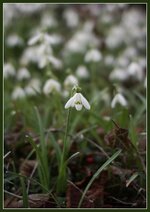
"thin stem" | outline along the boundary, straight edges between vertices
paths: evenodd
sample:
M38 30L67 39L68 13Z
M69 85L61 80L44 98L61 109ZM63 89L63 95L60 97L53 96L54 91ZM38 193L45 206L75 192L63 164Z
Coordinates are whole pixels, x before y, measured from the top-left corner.
M67 154L66 156L67 153L67 149L68 151L67 146L68 148L67 141L68 131L70 118L71 108L69 108L67 116L67 121L65 133L63 145L63 147L62 160L65 161Z
M64 194L66 188L67 182L67 164L66 162L68 151L67 139L68 135L69 124L70 118L71 109L69 108L67 116L66 124L66 128L63 142L63 149L62 153L60 166L59 170L59 174L57 184L57 193L61 195Z

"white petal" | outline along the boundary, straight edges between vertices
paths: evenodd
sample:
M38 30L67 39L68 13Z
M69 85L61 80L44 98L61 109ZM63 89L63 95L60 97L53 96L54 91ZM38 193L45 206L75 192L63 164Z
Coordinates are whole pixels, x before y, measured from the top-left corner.
M75 106L76 110L80 111L82 108L82 104L75 104Z
M70 107L74 107L74 104L75 100L74 96L70 98L65 105L65 109L68 109Z
M41 34L37 34L39 35L36 35L33 37L28 41L28 45L32 45L38 42L41 37Z
M111 108L114 108L117 102L116 103L116 98L114 97L111 103Z
M111 103L111 107L114 108L116 105L118 103L123 106L127 106L128 103L127 102L123 95L118 93L113 99Z
M90 105L88 101L87 102L86 98L81 94L80 93L81 101L84 107L88 110L90 110Z
M76 100L76 102L81 102L81 94L80 93L76 93L74 96Z
M119 94L118 95L118 100L122 106L127 106L127 102L123 95Z

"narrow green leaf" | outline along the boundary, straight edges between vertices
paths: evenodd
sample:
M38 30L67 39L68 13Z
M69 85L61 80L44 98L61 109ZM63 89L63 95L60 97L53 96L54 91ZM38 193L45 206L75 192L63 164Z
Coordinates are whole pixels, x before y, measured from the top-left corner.
M21 175L20 178L22 188L23 202L23 207L25 208L29 208L28 197L28 195L25 184L24 179Z
M137 172L133 174L126 182L126 187L128 187L131 183L131 182L135 180L135 178L137 178L139 174Z
M78 207L79 209L87 192L90 187L94 181L105 168L119 156L122 150L119 150L107 160L95 173L89 182L84 191L79 202Z
M80 152L77 152L75 153L68 158L67 163L68 163L72 160L79 156L80 154Z
M60 164L61 158L61 150L59 145L51 132L48 132L48 136L49 135L51 140L50 140L52 145L54 148L56 152L56 156L58 161L58 164Z

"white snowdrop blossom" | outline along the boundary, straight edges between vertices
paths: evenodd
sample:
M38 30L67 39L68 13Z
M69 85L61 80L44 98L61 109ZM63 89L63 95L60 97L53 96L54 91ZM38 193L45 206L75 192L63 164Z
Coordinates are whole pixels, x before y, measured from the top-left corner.
M129 76L134 78L140 81L142 81L144 76L144 73L142 68L140 64L133 62L132 62L129 66L127 71Z
M75 93L74 96L69 99L65 105L65 109L67 109L71 107L75 107L77 111L80 111L81 110L83 106L88 110L90 110L90 105L89 103L84 96L80 93Z
M124 81L128 79L128 74L124 69L120 68L116 68L110 73L109 78L111 80L113 80Z
M77 26L79 22L79 19L78 14L75 10L71 9L67 9L67 11L66 9L63 15L64 18L68 27L73 28Z
M87 79L89 77L89 73L86 67L82 65L81 65L77 67L76 72L77 77L81 78L82 79Z
M12 98L13 100L20 99L24 98L26 95L24 89L18 86L17 86L14 90L12 94Z
M57 69L61 69L63 65L61 60L51 55L48 57L49 62L53 65L53 67Z
M88 27L84 26L83 27L82 29L78 31L74 34L73 35L66 44L65 47L65 54L76 53L81 52L79 53L84 53L87 49L89 45L89 43L93 42L92 43L94 47L95 46L99 45L100 39L96 37L92 31L92 29Z
M38 93L40 93L41 83L39 79L35 78L33 78L28 84L25 88L25 91L28 96L34 96Z
M15 34L12 34L8 36L6 40L7 45L10 47L21 46L23 44L23 40L22 39L19 35Z
M12 64L8 63L6 63L5 62L3 71L4 73L4 78L8 78L10 76L15 76L16 73L14 68Z
M96 49L92 49L88 51L85 56L85 62L98 62L102 59L102 55L100 51Z
M48 79L50 80L47 80L44 86L43 91L45 95L49 95L47 94L51 93L55 91L59 93L61 92L61 86L59 82L53 79Z
M124 107L126 107L128 105L127 101L124 96L120 93L117 93L114 97L111 103L111 107L114 108L115 108L117 104L119 104L123 106Z
M18 80L29 79L31 77L30 72L25 68L21 68L18 70L17 77Z
M111 55L107 55L106 57L105 55L104 61L107 66L113 66L115 64L115 60L113 56Z
M64 82L64 86L67 87L71 87L78 84L78 79L73 75L68 75L65 80Z
M62 37L60 35L54 34L50 35L47 33L41 32L39 33L38 33L29 39L28 44L29 45L33 45L39 42L41 42L48 45L48 44L50 45L54 45L58 44L62 42Z
M51 15L53 14L45 13L44 13L41 20L41 25L45 27L52 28L57 26L58 24L56 19L54 19L56 18Z

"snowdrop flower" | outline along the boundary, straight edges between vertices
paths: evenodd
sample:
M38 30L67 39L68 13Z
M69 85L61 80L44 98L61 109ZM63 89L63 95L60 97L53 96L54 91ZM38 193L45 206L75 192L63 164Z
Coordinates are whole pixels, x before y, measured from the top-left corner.
M40 41L41 39L42 41L43 33L38 33L40 34L37 34L30 38L28 42L28 45L33 45Z
M123 44L126 39L127 36L126 35L127 33L122 25L120 23L120 25L112 27L109 32L107 37L106 38L106 44L108 48L113 49L117 48L121 45Z
M17 74L17 78L18 80L29 79L31 76L29 71L25 68L20 68Z
M89 77L89 73L86 67L82 65L80 66L78 66L76 71L76 75L80 78L83 79L87 79Z
M111 107L114 108L116 107L117 103L123 106L124 107L126 107L128 105L127 101L124 96L120 93L117 93L114 97L111 103Z
M53 67L57 69L63 68L62 67L62 61L59 59L51 55L50 56L48 55L43 55L42 57L42 54L38 61L38 67L41 69L48 65L49 63L52 64Z
M75 93L73 97L71 97L65 105L65 109L67 109L71 107L75 107L76 109L76 110L80 111L81 110L83 106L88 110L90 110L90 105L84 96L80 93Z
M15 5L15 6L17 10L16 12L18 12L18 11L22 13L20 14L24 13L27 14L25 13L30 14L36 13L42 11L40 10L44 8L47 6L43 4L33 3L28 4L26 3L18 3L16 4Z
M82 27L84 28L76 32L66 44L65 47L65 51L68 51L72 53L77 52L79 52L84 53L89 45L89 43L93 42L92 43L92 45L95 46L99 45L99 39L94 35L92 31L89 31L92 29L87 29L86 27Z
M53 79L48 79L50 80L47 80L44 86L43 91L45 95L49 95L48 94L53 92L54 91L58 92L59 94L61 91L61 86L59 82Z
M34 96L38 93L40 93L40 91L41 83L39 79L33 78L25 88L25 91L28 96Z
M98 62L102 59L102 55L101 55L100 51L99 51L96 49L92 49L88 51L85 56L85 62Z
M35 96L36 95L36 91L30 86L26 86L25 88L25 92L27 95L28 96Z
M78 79L73 75L68 75L65 80L64 82L64 86L67 87L71 87L78 84Z
M109 78L111 80L115 80L124 81L128 79L128 73L124 70L120 68L116 68L110 73Z
M128 74L129 76L134 78L140 81L144 80L143 79L143 75L144 73L142 68L140 64L133 62L129 65L127 72L128 70Z
M66 9L63 15L64 18L68 27L73 28L77 26L79 22L79 18L77 12L75 10L71 9L67 9L67 11Z
M117 66L124 68L126 68L129 64L129 58L125 56L120 56L119 58L118 56L116 63L117 61L116 65L117 63Z
M59 59L51 55L48 57L49 62L53 65L53 67L57 69L61 69L63 64L62 65L62 61Z
M8 78L10 76L15 76L16 73L14 68L12 64L8 63L5 63L4 66L4 78Z
M22 87L17 86L14 90L12 94L12 98L13 100L20 99L24 98L26 95L24 89L20 88Z
M105 55L104 61L107 66L113 66L115 64L115 60L113 56L111 55L107 55L106 57Z
M12 34L10 35L9 35L6 41L6 42L9 47L20 46L23 44L23 41L21 37L20 37L16 34Z
M50 28L55 27L58 25L58 24L55 18L51 15L47 13L45 13L45 15L44 13L42 17L41 24L42 26Z
M37 43L38 42L42 42L47 45L47 44L51 45L58 44L62 42L62 37L56 34L50 35L47 33L42 32L38 33L29 39L28 44L29 45L33 45Z

